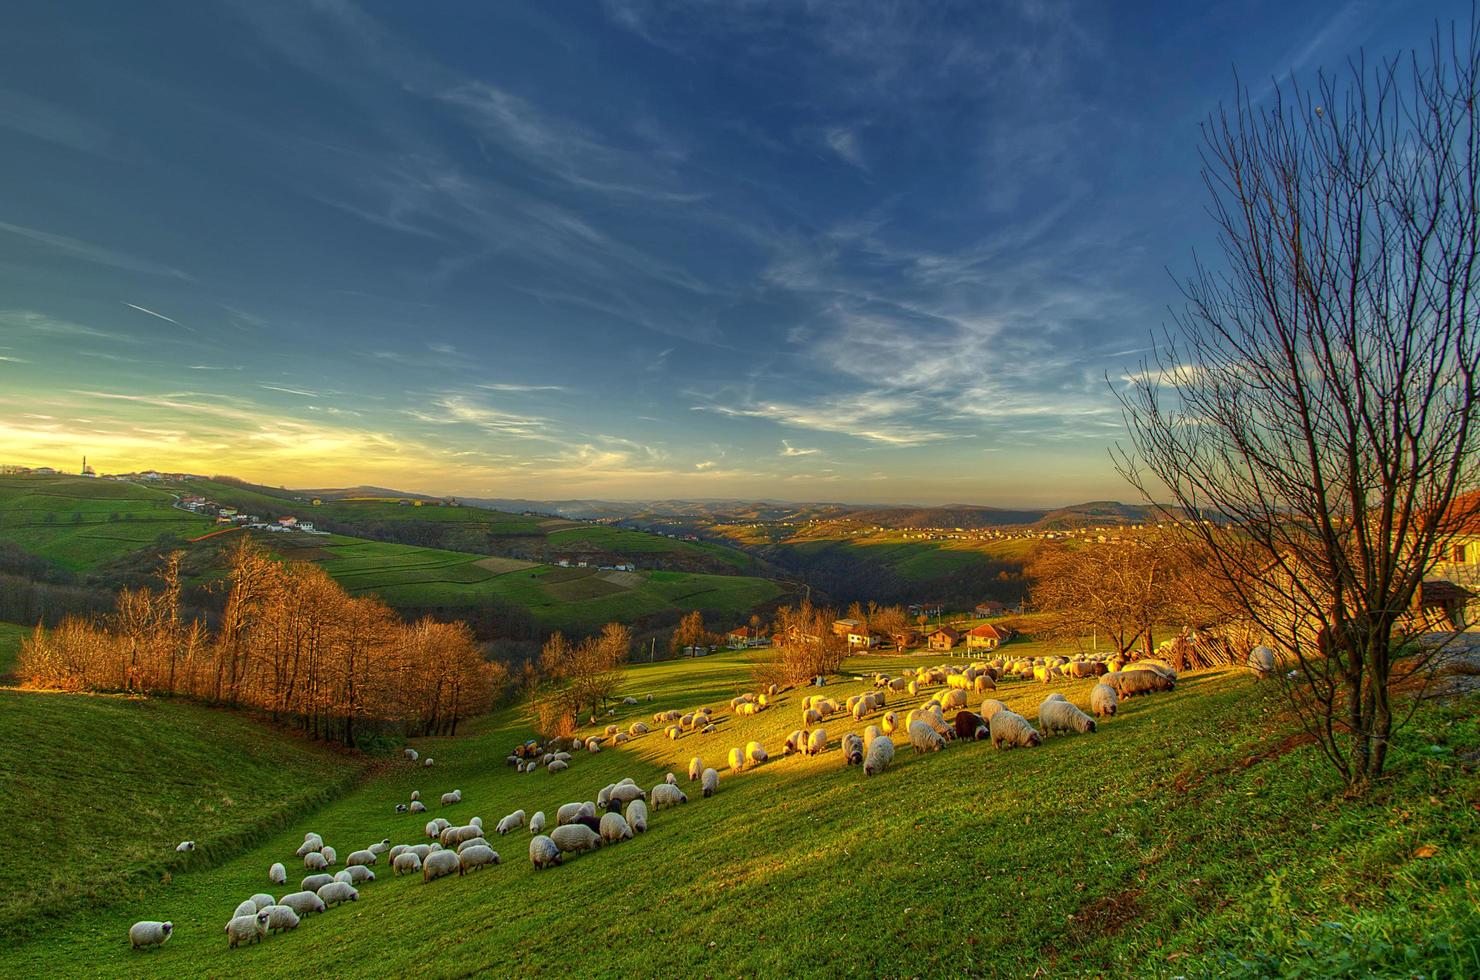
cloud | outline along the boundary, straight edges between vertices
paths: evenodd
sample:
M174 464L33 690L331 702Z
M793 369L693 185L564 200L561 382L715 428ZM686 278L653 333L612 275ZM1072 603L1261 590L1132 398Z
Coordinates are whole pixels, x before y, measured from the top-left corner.
M739 405L697 405L693 409L731 417L764 419L786 426L848 435L868 442L897 447L916 446L947 439L947 433L922 426L913 421L919 404L908 395L877 392L863 392L822 397L806 403L764 402Z
M841 159L860 170L868 171L868 166L863 156L857 130L846 127L837 126L827 129L824 134L824 142Z
M565 391L566 387L559 385L542 385L507 383L483 383L476 386L481 389L502 392L522 392L555 391Z
M85 152L103 153L111 142L108 130L58 105L9 90L0 90L0 126L43 140Z
M464 395L448 393L435 397L429 408L409 412L410 416L419 421L435 425L469 425L490 434L527 439L543 439L547 437L548 418L505 412L483 405Z
M197 332L194 328L184 324L166 315L133 303L124 302L123 305L127 307L159 319L176 325L193 332Z
M816 454L821 451L816 448L801 448L792 446L788 440L782 440L783 449L780 455L784 457L802 457Z
M67 257L90 263L151 275L190 280L190 276L181 270L99 246L70 237L0 221L0 231L28 240Z
M308 397L322 397L323 393L304 389L274 385L263 383L259 383L257 387L269 390L301 396Z
M715 461L711 460L707 460L705 461L694 463L694 469L700 471L711 470L717 465Z
M51 316L41 312L29 310L0 310L0 323L9 328L44 335L64 337L77 337L133 343L138 343L133 338Z

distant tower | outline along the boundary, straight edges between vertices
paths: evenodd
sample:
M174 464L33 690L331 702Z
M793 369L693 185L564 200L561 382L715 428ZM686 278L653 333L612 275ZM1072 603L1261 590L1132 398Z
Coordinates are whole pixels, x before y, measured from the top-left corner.
M86 456L84 455L82 463L81 475L85 477L92 477L97 476L95 472L87 463Z

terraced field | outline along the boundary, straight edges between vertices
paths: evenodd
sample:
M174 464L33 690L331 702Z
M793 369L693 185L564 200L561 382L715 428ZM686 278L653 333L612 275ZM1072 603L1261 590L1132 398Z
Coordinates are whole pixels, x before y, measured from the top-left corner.
M0 476L0 539L11 541L26 551L75 571L86 571L159 542L168 547L212 529L209 520L172 507L175 497L162 490L137 484L79 477L44 477L26 476Z

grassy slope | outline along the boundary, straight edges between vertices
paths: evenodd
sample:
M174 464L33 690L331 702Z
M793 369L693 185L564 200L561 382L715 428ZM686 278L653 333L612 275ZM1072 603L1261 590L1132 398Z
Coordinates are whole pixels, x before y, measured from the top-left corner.
M22 639L29 635L31 631L30 627L14 624L0 622L0 678L7 676L13 669Z
M45 831L44 842L13 840L0 867L0 938L39 931L38 909L55 912L134 899L162 879L198 877L195 872L246 846L314 803L342 791L362 773L365 765L261 727L244 718L182 702L0 690L0 791L0 808L16 831L24 820ZM174 846L185 838L198 841L194 854L175 854Z
M169 884L113 909L88 913L21 946L0 946L0 974L37 975L86 969L117 975L201 974L240 970L263 976L510 973L557 972L574 975L759 974L813 969L851 975L950 973L1063 974L1222 971L1229 965L1208 950L1296 949L1302 928L1329 937L1311 947L1324 958L1345 953L1320 922L1368 919L1360 943L1425 942L1418 956L1446 956L1429 970L1476 973L1478 793L1449 756L1427 752L1430 740L1472 750L1479 741L1472 709L1429 710L1395 748L1393 781L1365 804L1344 804L1312 748L1291 749L1275 716L1275 691L1234 673L1190 677L1172 694L1133 700L1096 735L1054 739L1037 751L1000 752L975 742L922 758L902 750L890 772L867 781L833 752L813 759L778 758L744 775L723 775L719 796L653 815L649 834L536 874L526 863L527 831L493 839L506 864L470 877L432 882L386 878L364 887L361 901L254 947L229 952L220 930L234 903L265 886L268 863L286 857L311 828L345 851L382 838L416 842L423 820L391 812L416 787L429 797L460 786L467 802L445 812L460 822L480 813L490 825L513 808L552 811L626 774L648 787L695 755L719 764L728 748L757 737L773 750L798 721L797 693L785 695L776 709L743 719L720 710L718 733L671 742L656 734L574 762L569 773L517 775L498 762L524 730L514 711L488 717L468 736L420 743L438 762L431 771L403 764L218 868L179 875ZM624 723L661 708L719 704L749 685L746 654L629 667L627 690L656 698L620 712ZM142 917L172 918L179 928L164 951L133 955L124 937L129 922ZM1046 691L1020 682L998 692L1011 706L1032 714ZM860 661L860 669L933 662L924 656ZM1434 939L1447 935L1468 947L1445 955ZM831 743L860 724L831 722ZM1087 681L1061 688L1082 704ZM56 813L58 832L73 826L66 810ZM1431 860L1412 856L1420 844L1437 849ZM1261 961L1253 972L1278 973L1278 962ZM829 689L839 697L861 688L849 683Z
M918 540L905 538L904 533L896 531L853 533L849 525L822 525L808 526L792 535L774 526L755 528L743 525L716 526L716 531L745 546L771 545L791 549L814 558L830 551L854 560L881 564L910 582L926 582L994 560L1023 561L1038 541L1030 539L974 540Z
M177 541L209 531L212 522L171 506L174 498L162 490L129 483L83 478L12 476L0 478L0 536L28 551L78 572L89 569L153 544L162 534Z

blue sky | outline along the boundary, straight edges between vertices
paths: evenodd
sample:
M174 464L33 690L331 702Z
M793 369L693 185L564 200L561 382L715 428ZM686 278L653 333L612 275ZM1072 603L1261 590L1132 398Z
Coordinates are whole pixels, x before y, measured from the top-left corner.
M1177 293L1171 276L1212 245L1198 170L1197 123L1231 91L1234 65L1257 94L1273 78L1420 43L1436 17L1468 17L1464 4L1276 3L1195 4L726 2L490 3L209 2L17 4L0 39L0 461L75 466L84 452L102 469L179 468L301 486L365 483L474 496L728 497L1020 505L1130 496L1107 456L1122 427L1110 386L1132 369Z

